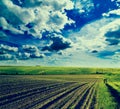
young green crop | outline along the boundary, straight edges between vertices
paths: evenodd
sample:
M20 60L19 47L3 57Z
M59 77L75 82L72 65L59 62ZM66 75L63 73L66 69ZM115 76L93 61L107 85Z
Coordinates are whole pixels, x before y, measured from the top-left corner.
M96 109L116 109L116 101L115 103L114 99L111 95L108 89L104 83L103 82L99 83L99 85L97 95L97 100Z

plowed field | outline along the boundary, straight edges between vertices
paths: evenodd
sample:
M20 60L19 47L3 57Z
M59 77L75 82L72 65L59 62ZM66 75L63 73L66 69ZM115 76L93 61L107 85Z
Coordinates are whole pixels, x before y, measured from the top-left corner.
M0 78L0 109L97 109L98 102L97 97L97 93L99 89L99 84L103 83L102 78L100 75L45 75L41 76L35 75L37 76L23 75L1 75Z

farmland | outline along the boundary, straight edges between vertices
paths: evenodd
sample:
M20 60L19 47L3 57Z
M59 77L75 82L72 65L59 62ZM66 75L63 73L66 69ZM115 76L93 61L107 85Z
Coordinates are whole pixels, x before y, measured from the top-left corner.
M73 75L80 74L94 74L98 73L99 74L120 74L120 68L91 68L75 67L56 67L40 66L0 66L0 74L7 75L17 75L15 74L24 75L58 75L75 74Z
M56 75L54 74L50 75L50 73L30 75L21 74L19 75L14 74L14 76L12 71L20 71L18 69L14 70L13 70L13 66L7 69L1 67L2 70L0 70L2 72L0 76L0 109L119 109L120 107L120 89L119 72L118 74L119 69L112 69L113 73L110 72L108 75L108 69L99 69L99 70L99 72L104 70L105 74L101 73L99 73L95 74L98 69L88 69L82 68L81 71L89 71L85 74L80 73L78 76L78 70L80 70L80 68L75 69L77 68L66 69L62 70L62 74L59 74L59 72L60 68L51 68L50 67L51 71L57 69L58 74ZM107 78L108 82L104 84L104 78ZM37 67L39 70L39 72L45 70L45 68L42 68L42 70ZM23 73L27 67L26 67L24 69L20 69ZM33 68L31 68L31 72L33 72ZM45 72L49 71L47 68ZM5 70L9 72L5 73ZM65 74L63 74L64 70L65 70ZM12 75L9 75L11 71ZM71 71L70 75L68 72L70 72ZM74 73L71 72L74 71Z

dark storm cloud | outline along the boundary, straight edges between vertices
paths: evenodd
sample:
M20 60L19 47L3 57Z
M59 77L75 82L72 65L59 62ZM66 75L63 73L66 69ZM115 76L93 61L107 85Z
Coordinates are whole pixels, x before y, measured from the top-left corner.
M111 38L115 38L120 39L120 29L119 29L115 31L108 31L105 35L106 37Z
M111 39L109 38L105 40L110 43L108 44L110 45L118 45L120 41L117 39Z
M68 48L70 48L70 44L72 44L70 42L61 37L53 37L52 40L53 42L50 47L52 50L57 50L55 51L62 50Z
M52 44L51 44L48 46L42 47L44 48L41 50L45 51L43 50L53 51L57 51L66 49L71 47L71 42L66 39L60 35L56 35L58 36L51 37Z
M114 31L108 31L105 35L107 43L108 41L109 43L109 45L118 45L120 42L120 29L118 29Z
M93 50L92 53L98 53L98 51L97 50Z

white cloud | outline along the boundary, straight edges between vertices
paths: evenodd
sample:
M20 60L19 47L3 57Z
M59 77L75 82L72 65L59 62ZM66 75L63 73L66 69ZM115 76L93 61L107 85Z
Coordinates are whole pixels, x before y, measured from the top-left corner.
M37 47L33 45L23 45L22 48L24 51L29 52L34 52L39 51Z
M84 13L86 11L82 9L81 10L80 8L79 13Z
M120 0L116 0L116 4L119 8L120 6Z
M120 35L120 23L119 25L120 19L113 19L115 20L111 22L104 26L100 29L100 35L104 37L105 37L107 44L105 48L105 50L113 51L114 52L120 48L120 38L119 33Z
M24 51L23 52L23 56L24 54L26 58L42 58L46 56L42 53L40 53L40 51L36 46L32 45L23 45L22 48ZM23 58L22 54L21 55Z
M87 53L90 55L93 55L100 58L106 57L105 58L113 59L113 57L117 57L119 59L118 55L114 55L115 52L119 50L120 46L120 38L119 34L120 28L120 23L119 25L120 20L116 18L117 19L109 18L102 18L102 19L92 22L84 26L80 31L76 33L77 32L72 32L69 37L73 42L73 47L72 49L71 47L68 52L70 53L70 49L74 52L76 51L84 53L86 52ZM108 33L108 37L107 35Z
M69 0L64 0L60 1L56 0L52 0L48 1L49 0L45 0L41 2L43 3L42 4L45 6L49 6L53 8L52 9L51 12L53 10L57 11L55 10L60 11L64 11L64 9L72 9L73 7L73 3Z
M30 58L30 53L28 53L24 52L23 55L25 58Z
M87 51L96 50L100 51L102 50L107 46L104 35L100 33L103 33L103 31L101 31L101 28L105 28L103 27L108 24L115 19L108 19L110 20L103 18L102 19L92 22L84 26L80 31L76 33L72 32L69 37L74 43L74 47L77 49L79 49L83 51Z
M120 23L119 25L120 19L114 19L114 21L112 21L106 25L104 25L104 26L100 28L100 32L103 37L107 32L112 32L116 31L120 29Z
M27 32L35 37L39 37L40 38L42 37L42 33L46 31L53 32L60 32L64 27L67 23L73 23L73 21L67 18L66 13L65 15L64 9L71 9L73 8L73 4L72 1L68 0L64 0L60 1L56 0L49 0L51 1L45 0L43 1L39 0L33 1L35 0L29 0L21 1L23 7L22 7L18 5L14 4L15 3L9 0L1 0L0 2L2 6L1 8L0 6L0 10L2 10L2 12L0 13L4 18L4 22L2 18L2 24L4 28L8 29L8 25L10 26L9 30L18 32L19 34L20 32L22 33L25 31L29 31ZM34 24L32 28L26 28L26 25L30 23L32 23ZM21 27L17 30L16 28L18 28L18 26ZM8 23L7 21L9 21L9 25ZM21 30L19 30L20 28Z
M0 27L4 28L2 29L7 29L8 24L4 17L0 17Z
M8 52L17 52L18 50L18 48L16 47L12 47L7 45L1 44L0 45L0 50Z
M116 10L112 10L106 13L101 14L105 17L108 17L112 15L115 15L120 16L120 9L114 9Z
M94 10L94 5L92 0L80 0L82 1L78 0L74 0L75 2L74 6L76 9L83 10L82 13L83 11L86 12L90 12L93 8ZM81 12L81 11L80 10L80 12Z
M64 15L60 12L59 11L51 13L49 21L46 23L48 23L50 28L49 29L50 31L54 31L55 28L56 30L56 32L60 32L60 29L63 29L65 24L67 23L65 22L71 23L73 22L69 21L71 22L68 22L68 20L67 16Z
M30 53L24 52L23 53L21 52L20 51L16 57L18 57L15 59L23 60L30 59Z
M13 33L16 34L23 34L23 32L19 30L18 30L15 28L10 24L8 24L8 23L4 17L0 17L0 27L1 27L5 30L9 30Z
M17 47L7 46L9 45L0 44L0 60L14 60L16 57L16 55L18 52L19 51Z
M0 44L0 59L3 60L7 60L11 59L16 60L24 60L32 58L42 58L46 56L42 53L40 53L40 51L36 46L32 45L23 45L23 47L21 48L14 47L2 44Z
M0 60L9 60L13 59L13 56L10 54L1 54L0 56Z
M33 54L32 54L34 58L41 58L45 57L45 55L37 51Z
M22 23L26 23L25 24L32 21L32 19L33 21L35 17L33 11L22 8L14 4L13 3L12 1L8 0L3 0L1 1L2 5L6 8L1 7L2 9L2 13L1 14L8 20L9 20L10 23L14 25L18 25Z

